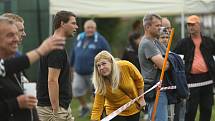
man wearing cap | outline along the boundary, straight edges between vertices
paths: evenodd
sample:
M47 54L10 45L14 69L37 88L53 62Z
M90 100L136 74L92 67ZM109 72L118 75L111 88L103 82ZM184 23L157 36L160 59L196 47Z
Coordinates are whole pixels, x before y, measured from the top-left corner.
M215 82L215 61L213 57L214 55L215 57L215 42L210 38L202 35L201 30L200 23L200 19L197 15L192 15L187 18L187 28L189 33L189 37L183 39L177 42L177 44L175 50L176 53L184 55L185 67L186 74L188 83L209 83L205 86L198 87L192 88L190 88L190 96L188 100L187 101L187 108L186 112L185 121L195 121L195 117L197 112L198 106L199 104L200 110L200 116L199 121L210 121L211 117L213 101L213 86L212 84L214 80Z

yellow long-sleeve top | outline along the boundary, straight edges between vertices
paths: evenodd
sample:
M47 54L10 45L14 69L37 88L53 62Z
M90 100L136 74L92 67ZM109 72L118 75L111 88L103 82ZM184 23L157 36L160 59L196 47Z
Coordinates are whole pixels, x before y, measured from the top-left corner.
M123 105L130 101L130 100L135 98L138 97L138 91L139 89L143 89L144 83L143 78L139 71L138 70L134 65L127 61L119 60L121 61L117 61L117 63L119 67L121 76L119 86L117 89L112 90L111 84L110 83L106 83L107 91L105 95L104 96L96 93L91 116L91 120L100 120L104 107L105 107L106 113L108 115L119 108ZM129 116L138 113L139 111L136 107L137 103L133 104L125 110L118 115L122 116Z

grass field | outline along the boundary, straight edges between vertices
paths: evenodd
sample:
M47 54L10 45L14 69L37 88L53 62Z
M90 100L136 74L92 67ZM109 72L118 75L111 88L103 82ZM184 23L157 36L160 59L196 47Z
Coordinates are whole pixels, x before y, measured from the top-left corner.
M87 116L82 118L77 116L79 115L79 104L77 100L78 99L73 99L71 103L72 111L74 118L75 116L75 121L90 121L90 115ZM213 111L211 121L215 121L215 106L213 106ZM198 121L198 115L197 113L196 121ZM141 120L139 121L143 121L145 120Z

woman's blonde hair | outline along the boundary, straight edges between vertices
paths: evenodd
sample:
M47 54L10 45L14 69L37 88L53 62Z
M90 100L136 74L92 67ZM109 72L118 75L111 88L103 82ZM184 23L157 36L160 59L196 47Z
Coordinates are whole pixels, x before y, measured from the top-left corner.
M92 80L93 84L95 88L95 92L101 95L105 95L107 90L105 82L105 77L100 74L99 73L96 63L102 59L105 59L109 61L110 63L111 61L112 66L111 71L110 78L109 78L113 89L114 89L118 88L120 77L120 72L117 64L116 61L112 55L107 51L102 51L95 56L94 65L94 70Z

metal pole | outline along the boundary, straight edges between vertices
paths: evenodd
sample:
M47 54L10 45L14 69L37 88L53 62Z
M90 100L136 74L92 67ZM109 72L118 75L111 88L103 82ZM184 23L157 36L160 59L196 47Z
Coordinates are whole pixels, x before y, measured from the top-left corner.
M38 3L36 3L37 13L37 28L38 34L39 44L43 43L42 42L42 37L41 30L42 32L41 27L41 18L40 11L41 13L40 8L40 0L35 1Z
M53 27L53 23L52 25L53 21L53 16L50 12L49 15L49 35L52 35Z
M214 23L215 13L211 13L211 22L212 24L210 30L210 37L213 38L215 37L214 34L215 36L214 26L215 28Z
M185 23L185 18L184 9L181 13L181 38L184 38L185 36L185 25L184 27Z

